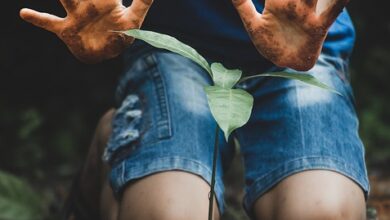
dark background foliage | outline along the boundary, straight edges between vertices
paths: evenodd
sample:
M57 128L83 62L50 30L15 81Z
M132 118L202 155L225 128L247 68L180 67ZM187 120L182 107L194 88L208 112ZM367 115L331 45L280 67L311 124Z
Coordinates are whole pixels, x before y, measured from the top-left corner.
M23 7L29 7L63 16L64 12L57 1L36 1L20 0L3 3L1 16L0 41L0 169L26 178L41 191L53 191L53 187L69 181L83 160L99 117L113 105L113 97L116 80L121 69L121 59L116 59L95 65L86 65L79 62L70 54L62 42L53 34L43 31L24 22L18 16L18 10ZM357 40L351 63L351 74L361 126L360 132L367 149L368 165L373 168L385 166L390 160L390 104L386 97L390 96L390 30L390 17L386 1L369 2L361 0L352 0L348 7L357 29ZM56 193L62 189L55 189Z

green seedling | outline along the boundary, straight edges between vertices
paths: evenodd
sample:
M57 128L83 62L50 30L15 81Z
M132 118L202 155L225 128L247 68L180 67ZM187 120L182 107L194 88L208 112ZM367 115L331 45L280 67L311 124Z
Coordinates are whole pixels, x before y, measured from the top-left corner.
M225 68L221 63L215 63L209 64L204 57L199 54L195 49L181 42L175 38L170 36L150 31L135 29L124 31L123 33L127 35L143 41L155 47L167 50L181 55L188 58L202 67L210 76L213 82L213 86L205 86L204 90L207 95L208 103L212 114L217 123L216 129L214 149L212 173L210 197L209 200L209 215L208 219L211 220L213 211L213 202L214 194L216 165L218 149L219 128L223 131L226 141L234 130L246 124L250 117L254 101L253 96L244 90L233 88L237 83L246 81L246 80L258 77L279 77L296 80L342 95L329 86L321 82L311 75L303 73L277 72L270 72L246 77L242 77L243 74L241 70L235 69L234 70Z

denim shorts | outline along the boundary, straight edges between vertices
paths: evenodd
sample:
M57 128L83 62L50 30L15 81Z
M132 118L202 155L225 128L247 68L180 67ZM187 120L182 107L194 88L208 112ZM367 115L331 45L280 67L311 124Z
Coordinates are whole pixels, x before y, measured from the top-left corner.
M255 100L252 114L248 123L231 134L239 143L244 162L246 195L244 199L244 206L248 213L257 199L283 179L293 174L307 170L328 170L337 172L349 178L359 185L367 196L369 186L364 158L364 148L358 134L358 121L354 106L354 100L348 74L347 62L341 59L321 54L316 65L308 72L327 84L335 88L343 96L296 81L280 78L256 78L242 83L237 86L251 93ZM113 120L113 130L104 154L102 158L111 165L110 182L114 192L119 196L128 182L159 172L177 170L188 172L199 176L209 183L211 179L212 159L216 123L211 114L203 87L212 83L210 77L201 67L184 57L170 52L144 46L124 53L125 69L118 86L116 94L117 110ZM222 179L235 153L235 147L231 140L227 144L221 131L215 189L220 212L224 211L224 185Z

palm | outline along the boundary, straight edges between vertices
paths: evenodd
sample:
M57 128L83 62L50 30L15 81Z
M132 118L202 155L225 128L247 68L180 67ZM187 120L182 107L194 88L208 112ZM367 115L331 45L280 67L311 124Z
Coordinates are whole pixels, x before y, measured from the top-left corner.
M21 14L22 18L38 26L46 29L54 33L63 40L73 54L79 59L88 63L94 63L99 61L117 56L131 43L133 39L126 37L122 34L114 31L131 29L140 27L149 8L153 0L135 0L131 6L127 8L122 5L121 1L117 0L60 0L67 13L66 18L60 18L53 15L38 12L28 9L22 9Z
M289 67L298 70L308 70L314 65L321 51L322 45L326 37L329 28L347 2L347 0L336 0L326 9L319 13L319 8L316 0L266 0L263 14L257 13L251 0L233 0L233 1L254 44L257 49L263 56L279 66L284 67Z

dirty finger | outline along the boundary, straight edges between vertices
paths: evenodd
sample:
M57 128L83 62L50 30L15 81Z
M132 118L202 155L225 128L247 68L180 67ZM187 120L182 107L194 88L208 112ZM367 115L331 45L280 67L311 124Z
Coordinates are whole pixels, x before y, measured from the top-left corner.
M137 23L142 23L147 13L153 2L153 0L134 0L131 5L126 10L126 16L132 20L132 21L137 20Z
M342 11L349 1L350 0L333 0L333 2L329 5L327 9L326 9L320 14L319 18L322 24L327 27L331 26L333 22L337 19L338 16Z
M232 0L232 2L239 14L244 24L248 24L252 22L252 21L255 17L260 15L260 13L258 13L252 0Z
M63 18L57 17L57 16L46 13L39 12L29 9L25 8L20 11L20 14L21 18L28 22L33 24L34 25L54 33L56 33L61 29L61 25L63 22Z

